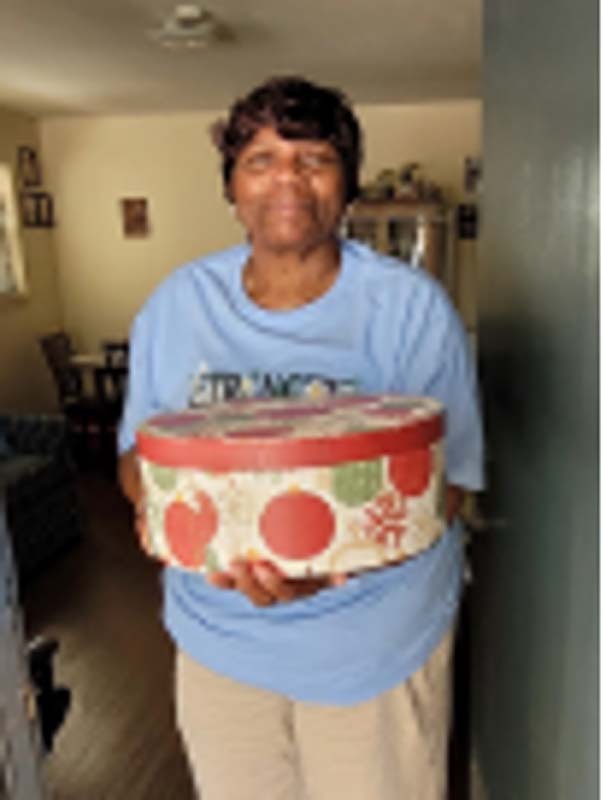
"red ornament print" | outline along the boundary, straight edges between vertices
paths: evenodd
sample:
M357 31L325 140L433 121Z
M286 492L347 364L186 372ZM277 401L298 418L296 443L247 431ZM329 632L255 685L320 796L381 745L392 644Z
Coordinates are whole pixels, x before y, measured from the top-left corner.
M204 491L198 491L196 495L197 509L181 500L174 501L166 508L164 520L166 538L173 557L177 563L186 568L198 568L204 563L206 546L215 535L218 525L218 513L210 497Z
M403 494L409 496L417 496L421 494L427 489L433 467L431 451L427 448L399 454L391 457L389 463L389 477L394 486Z
M290 559L305 559L315 556L327 548L335 534L335 518L330 506L321 498L309 492L303 491L291 491L274 497L265 507L260 518L260 532L270 550L277 555Z

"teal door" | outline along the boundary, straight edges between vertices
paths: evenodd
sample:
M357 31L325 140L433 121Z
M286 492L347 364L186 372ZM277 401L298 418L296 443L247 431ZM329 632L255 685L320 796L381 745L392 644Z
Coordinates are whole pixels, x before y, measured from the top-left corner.
M472 765L481 777L474 781L473 797L494 800L594 800L597 796L599 486L598 463L598 244L597 7L589 0L486 0L484 60L484 195L479 297L479 351L487 425L489 487L483 512L490 529L476 536L471 549L475 579L470 596Z

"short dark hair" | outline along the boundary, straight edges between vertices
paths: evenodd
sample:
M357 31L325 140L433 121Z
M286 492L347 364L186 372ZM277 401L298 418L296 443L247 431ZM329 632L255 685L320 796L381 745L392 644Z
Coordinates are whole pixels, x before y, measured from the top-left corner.
M362 132L357 118L344 94L336 89L319 86L299 76L273 77L250 91L246 96L235 101L226 120L219 120L212 128L212 137L222 157L222 173L226 197L230 199L230 181L235 162L243 148L251 141L259 129L265 127L274 128L280 136L286 139L326 140L333 146L341 158L345 181L345 200L350 203L359 193L359 171L362 158Z

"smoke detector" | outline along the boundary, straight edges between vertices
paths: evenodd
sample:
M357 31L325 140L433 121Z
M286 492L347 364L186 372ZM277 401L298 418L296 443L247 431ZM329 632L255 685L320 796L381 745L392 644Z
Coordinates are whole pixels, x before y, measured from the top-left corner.
M178 49L199 48L206 47L219 38L221 31L221 27L211 12L193 3L182 3L177 5L163 21L160 26L149 31L149 36L156 42L165 47Z

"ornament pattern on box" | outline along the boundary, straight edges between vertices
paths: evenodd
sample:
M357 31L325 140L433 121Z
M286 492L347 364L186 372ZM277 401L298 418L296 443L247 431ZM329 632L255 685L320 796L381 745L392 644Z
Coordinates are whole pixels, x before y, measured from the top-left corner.
M169 467L141 457L144 498L143 546L152 555L169 564L193 571L225 569L234 557L271 560L290 576L307 576L372 567L414 556L434 543L443 532L444 469L441 438L431 443L392 455L322 466L218 472L188 467ZM315 405L295 402L253 401L158 417L145 427L159 437L229 436L255 442L267 438L337 437L411 425L440 410L436 402L382 395L379 399L335 398Z
M254 473L211 474L197 470L162 467L145 460L141 463L145 483L146 547L149 553L172 565L195 571L226 569L231 558L242 555L250 559L270 559L290 575L306 575L364 568L407 558L430 546L442 534L444 526L441 514L443 486L441 444L435 444L425 449L396 456L335 466ZM412 463L422 464L420 479L412 472Z

